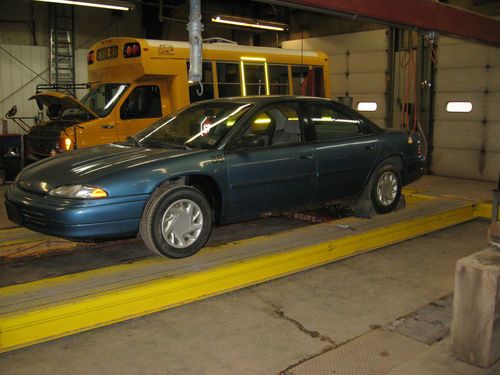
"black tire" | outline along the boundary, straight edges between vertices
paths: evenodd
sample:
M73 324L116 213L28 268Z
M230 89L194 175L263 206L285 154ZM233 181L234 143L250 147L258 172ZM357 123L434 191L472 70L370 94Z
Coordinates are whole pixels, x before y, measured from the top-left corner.
M183 258L193 255L203 247L207 241L211 233L212 227L212 211L209 203L204 195L194 187L175 184L168 184L159 187L151 196L146 203L141 220L140 227L140 234L144 243L149 249L157 254L171 258ZM201 224L197 222L193 224L193 217L188 218L190 226L201 226L201 230L195 229L189 233L196 233L190 236L186 235L178 236L174 228L169 232L162 229L163 224L170 221L172 227L177 222L184 220L187 214L182 213L184 218L177 217L172 219L172 212L187 209L186 207L190 207L197 213L196 218L198 222L201 214Z
M397 207L401 197L401 191L402 187L400 170L396 164L392 162L386 161L379 166L373 174L367 187L368 197L375 211L380 214L391 212Z

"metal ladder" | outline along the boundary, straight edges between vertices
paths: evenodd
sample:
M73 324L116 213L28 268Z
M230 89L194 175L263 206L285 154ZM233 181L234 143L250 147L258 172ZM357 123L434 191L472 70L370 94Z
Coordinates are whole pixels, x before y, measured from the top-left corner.
M75 84L75 60L74 37L74 7L66 5L51 5L49 13L50 21L50 83L57 87L67 87ZM75 89L70 90L70 92L75 96Z

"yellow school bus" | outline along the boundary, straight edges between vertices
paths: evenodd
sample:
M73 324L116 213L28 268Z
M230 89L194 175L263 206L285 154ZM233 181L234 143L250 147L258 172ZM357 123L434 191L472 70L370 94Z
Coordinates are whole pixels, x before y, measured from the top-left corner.
M244 46L222 42L203 44L203 68L202 87L188 83L189 55L189 44L185 42L152 40L118 37L99 41L90 48L87 59L90 90L79 102L68 94L56 92L38 94L33 97L40 107L46 105L50 119L48 123L33 127L28 138L29 152L36 159L78 148L125 140L127 136L135 134L156 120L190 103L211 98L253 95L296 95L323 96L330 91L329 73L327 56L321 52L289 50L275 48Z

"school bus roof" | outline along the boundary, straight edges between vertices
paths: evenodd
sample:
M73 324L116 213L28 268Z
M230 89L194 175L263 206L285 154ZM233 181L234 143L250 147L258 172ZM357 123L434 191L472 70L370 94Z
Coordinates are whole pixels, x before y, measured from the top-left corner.
M210 51L231 51L235 52L261 54L266 55L270 54L275 55L285 55L315 57L320 57L320 53L313 51L304 51L289 49L273 48L269 47L247 46L229 43L203 43L203 49ZM189 42L172 41L150 40L149 39L144 41L151 47L158 47L166 45L170 45L176 48L185 49L189 50Z
M181 70L186 70L186 62L189 57L189 43L180 41L154 40L125 37L116 37L101 41L93 45L90 50L96 57L93 63L89 65L89 78L91 82L119 81L123 82L140 79L145 79L149 76L160 75L178 75ZM328 69L328 57L322 52L294 50L277 48L246 46L229 43L204 43L202 56L204 60L212 61L231 62L248 61L261 62L265 61L272 64L311 65L321 65ZM129 58L123 55L127 45L138 43L141 51L140 56Z

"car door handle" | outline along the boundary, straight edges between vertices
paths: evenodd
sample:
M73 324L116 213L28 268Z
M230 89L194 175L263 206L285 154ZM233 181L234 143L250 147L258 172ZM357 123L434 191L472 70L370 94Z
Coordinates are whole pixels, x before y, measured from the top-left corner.
M374 150L375 149L375 145L369 145L364 148L367 150Z
M106 125L102 125L101 128L106 129L111 129L115 127L113 124L104 124Z
M300 157L301 159L306 160L312 160L313 158L313 154L311 153L309 154L301 154Z

